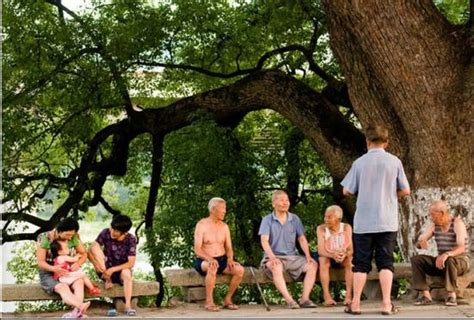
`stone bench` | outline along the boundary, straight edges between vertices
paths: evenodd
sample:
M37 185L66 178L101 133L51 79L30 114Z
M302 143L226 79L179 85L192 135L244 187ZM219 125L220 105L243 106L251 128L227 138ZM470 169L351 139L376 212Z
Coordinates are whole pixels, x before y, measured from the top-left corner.
M193 269L169 269L164 271L167 280L171 286L181 287L183 291L184 297L187 302L205 300L204 281L204 277ZM379 287L378 280L378 274L375 267L367 276L368 283L364 292L364 293L371 298L375 296ZM396 264L395 270L394 279L407 279L411 277L411 265L408 263ZM344 270L331 268L330 271L330 278L332 282L344 281ZM254 273L259 284L262 284L273 283L260 269L254 268ZM255 282L251 274L249 267L245 267L245 271L243 277L242 284L254 284ZM216 282L218 284L227 284L230 282L231 276L227 275L218 275ZM293 280L285 273L285 279L287 283L293 282ZM373 282L373 287L369 284ZM319 281L319 275L316 280Z
M51 300L60 300L60 295L50 295L45 292L44 291L39 284L2 284L1 287L2 292L1 299L3 301L28 301ZM134 298L131 303L136 307L137 297L142 296L157 295L159 292L159 282L143 281L133 281L133 291L132 295ZM101 293L100 297L114 298L114 303L118 309L122 309L122 299L118 299L123 297L123 286L115 285L111 288L106 290L103 283L98 283L98 287L101 289ZM87 288L85 288L85 298L91 298L87 293Z
M185 298L187 302L205 300L205 293L204 289L205 281L203 276L193 269L169 269L164 271L167 280L170 285L176 287L181 287ZM377 270L374 265L372 270L367 276L367 282L363 292L368 299L379 299L381 296ZM410 281L412 277L411 263L395 263L394 280L406 279ZM471 271L467 274L458 278L459 291L458 292L459 297L462 297L465 290L474 280L474 267L471 263ZM336 282L344 281L344 270L331 268L330 271L330 280ZM254 268L254 272L258 283L262 284L273 283L260 269ZM244 277L241 284L254 284L255 282L250 272L250 267L245 267ZM444 287L443 281L443 277L428 277L432 288ZM226 275L218 275L216 284L228 284L232 276ZM285 273L285 279L288 284L294 281ZM319 282L319 273L316 281Z

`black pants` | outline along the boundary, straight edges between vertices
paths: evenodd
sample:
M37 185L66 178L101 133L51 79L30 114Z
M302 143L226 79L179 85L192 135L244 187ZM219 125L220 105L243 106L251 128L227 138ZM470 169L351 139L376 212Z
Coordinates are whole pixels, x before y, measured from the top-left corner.
M436 260L436 257L425 255L418 255L411 258L412 272L413 275L412 286L415 290L423 291L427 291L430 289L426 280L426 275L435 276L444 276L446 280L445 288L449 292L455 291L457 287L457 277L462 275L469 271L469 259L465 256L448 257L448 258L445 262L445 269L437 269L435 264Z
M374 255L378 271L387 269L393 272L394 270L394 263L393 254L397 232L383 232L377 233L353 234L354 250L353 268L352 269L353 272L369 273L372 268L372 260Z

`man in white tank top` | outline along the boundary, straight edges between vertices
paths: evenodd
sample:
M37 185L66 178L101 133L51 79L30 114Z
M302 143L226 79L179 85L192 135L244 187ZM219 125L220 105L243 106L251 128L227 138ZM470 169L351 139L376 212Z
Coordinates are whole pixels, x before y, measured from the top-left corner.
M337 305L335 301L330 294L329 287L330 278L329 271L331 267L339 267L345 269L346 294L344 304L347 305L351 303L352 297L352 283L353 279L352 264L353 247L352 242L352 229L350 225L341 222L343 213L342 209L338 205L334 205L327 208L325 212L324 224L317 227L317 233L318 249L320 268L320 279L323 291L324 302L323 305L328 307Z

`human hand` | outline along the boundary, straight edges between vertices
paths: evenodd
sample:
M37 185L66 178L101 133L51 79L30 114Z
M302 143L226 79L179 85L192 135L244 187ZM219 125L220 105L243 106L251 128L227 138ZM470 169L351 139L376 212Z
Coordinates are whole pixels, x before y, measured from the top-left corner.
M444 269L445 267L445 262L449 256L446 254L442 254L437 257L435 262L436 268L440 269Z
M53 267L53 272L58 274L60 276L64 276L69 272L61 267L63 266L58 265Z
M208 264L208 269L211 270L217 270L219 265L217 260L213 258L207 260Z
M114 272L113 268L109 268L105 270L102 274L103 278L106 280L110 280L112 276L112 275Z
M426 240L419 240L417 244L417 247L420 249L426 249L424 250L428 249L428 241Z
M271 268L272 268L280 264L281 262L278 258L274 256L275 257L270 258L268 262L267 261L267 265Z
M234 269L235 265L235 260L234 262L233 258L228 258L227 261L227 265L230 271L232 271Z

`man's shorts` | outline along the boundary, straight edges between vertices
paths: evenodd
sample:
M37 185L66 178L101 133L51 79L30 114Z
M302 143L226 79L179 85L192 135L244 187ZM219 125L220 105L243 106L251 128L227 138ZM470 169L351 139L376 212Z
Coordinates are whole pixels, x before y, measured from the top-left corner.
M297 255L292 255L290 256L276 256L281 262L283 266L283 270L287 272L294 281L302 280L303 276L305 267L308 262L305 256ZM270 260L265 256L261 262L261 268L267 276L271 279L273 279L271 269L267 268L266 263Z
M214 258L218 263L218 267L217 274L222 274L225 269L226 269L227 265L227 257L228 256L224 255L223 256L215 257ZM197 272L203 276L207 275L205 274L207 273L202 270L202 262L206 260L204 260L198 257L197 257L194 262L194 267Z

